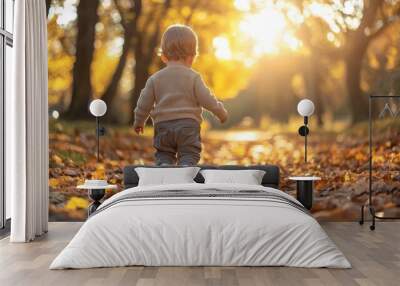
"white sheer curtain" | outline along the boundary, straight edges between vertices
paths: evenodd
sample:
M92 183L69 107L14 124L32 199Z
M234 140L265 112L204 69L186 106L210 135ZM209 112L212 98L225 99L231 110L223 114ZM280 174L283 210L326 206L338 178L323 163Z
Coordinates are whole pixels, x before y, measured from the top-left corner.
M16 0L15 4L14 33L14 54L13 91L11 97L6 98L6 187L10 189L12 194L11 227L11 233L10 242L28 242L47 231L48 225L48 105L47 82L47 25L45 1L41 0Z

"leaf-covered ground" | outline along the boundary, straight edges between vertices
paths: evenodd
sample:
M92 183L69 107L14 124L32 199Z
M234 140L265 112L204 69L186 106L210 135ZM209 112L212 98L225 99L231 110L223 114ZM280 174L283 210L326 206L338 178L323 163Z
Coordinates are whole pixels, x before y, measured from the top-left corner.
M295 183L288 180L289 175L314 175L322 177L321 181L317 182L312 212L317 219L348 220L356 220L359 216L359 205L367 201L368 181L368 143L364 125L357 130L339 134L323 132L313 133L309 138L309 162L306 166L303 161L303 140L293 132L271 132L255 130L207 131L202 134L203 146L202 163L211 164L239 164L243 165L268 163L280 165L281 170L281 189L295 196ZM95 137L92 123L74 123L52 122L50 128L50 172L49 176L50 194L50 220L86 220L86 208L89 204L86 191L75 188L87 178L101 178L105 176L110 183L119 185L118 191L122 190L122 170L125 165L134 164L153 164L152 134L150 129L146 131L145 136L137 136L129 128L108 128L106 136L101 138L101 163L97 165L95 155ZM377 137L374 158L374 166L376 170L373 174L374 179L373 187L377 194L372 201L382 215L400 215L400 135L397 127L387 127ZM107 191L107 198L115 191Z

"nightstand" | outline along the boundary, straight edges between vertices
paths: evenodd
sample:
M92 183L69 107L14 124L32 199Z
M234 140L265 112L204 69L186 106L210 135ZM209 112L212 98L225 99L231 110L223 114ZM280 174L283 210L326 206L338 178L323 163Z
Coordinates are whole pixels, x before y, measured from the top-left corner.
M89 216L96 211L96 210L101 204L100 200L104 197L106 188L107 189L117 189L117 185L110 185L104 180L85 180L85 184L77 186L78 189L86 189L89 197L92 201L88 208L88 216Z
M297 185L297 189L296 196L298 201L303 204L303 206L309 210L312 208L313 200L313 191L314 181L321 180L321 178L320 177L310 176L301 176L297 177L289 177L289 181L290 180L296 181Z

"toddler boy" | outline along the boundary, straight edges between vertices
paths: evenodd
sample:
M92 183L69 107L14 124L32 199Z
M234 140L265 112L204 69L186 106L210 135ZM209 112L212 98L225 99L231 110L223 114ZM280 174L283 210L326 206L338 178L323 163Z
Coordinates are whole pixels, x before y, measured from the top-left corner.
M196 165L200 159L201 148L200 127L202 120L202 108L209 110L223 123L227 120L227 112L222 103L217 100L203 81L199 73L190 68L197 54L198 43L196 34L190 27L183 25L171 25L164 33L161 40L161 59L167 66L149 77L140 95L135 112L134 130L138 134L143 133L143 127L149 115L152 117L154 125L154 146L156 150L155 156L157 165Z

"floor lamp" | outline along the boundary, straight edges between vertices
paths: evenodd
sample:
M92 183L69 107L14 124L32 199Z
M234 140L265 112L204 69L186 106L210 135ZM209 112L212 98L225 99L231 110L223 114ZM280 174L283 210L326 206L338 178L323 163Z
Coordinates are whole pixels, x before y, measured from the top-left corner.
M315 108L314 103L310 100L308 99L304 99L299 102L297 106L297 110L300 115L304 117L304 125L300 127L298 131L299 135L303 136L305 141L304 148L304 160L306 164L307 162L307 136L309 135L308 120L310 116L314 113Z
M91 114L96 117L96 137L97 163L99 163L99 140L101 135L102 137L105 133L105 129L104 127L100 127L100 117L104 116L107 110L107 106L105 102L103 100L99 99L94 99L90 104L89 109Z

